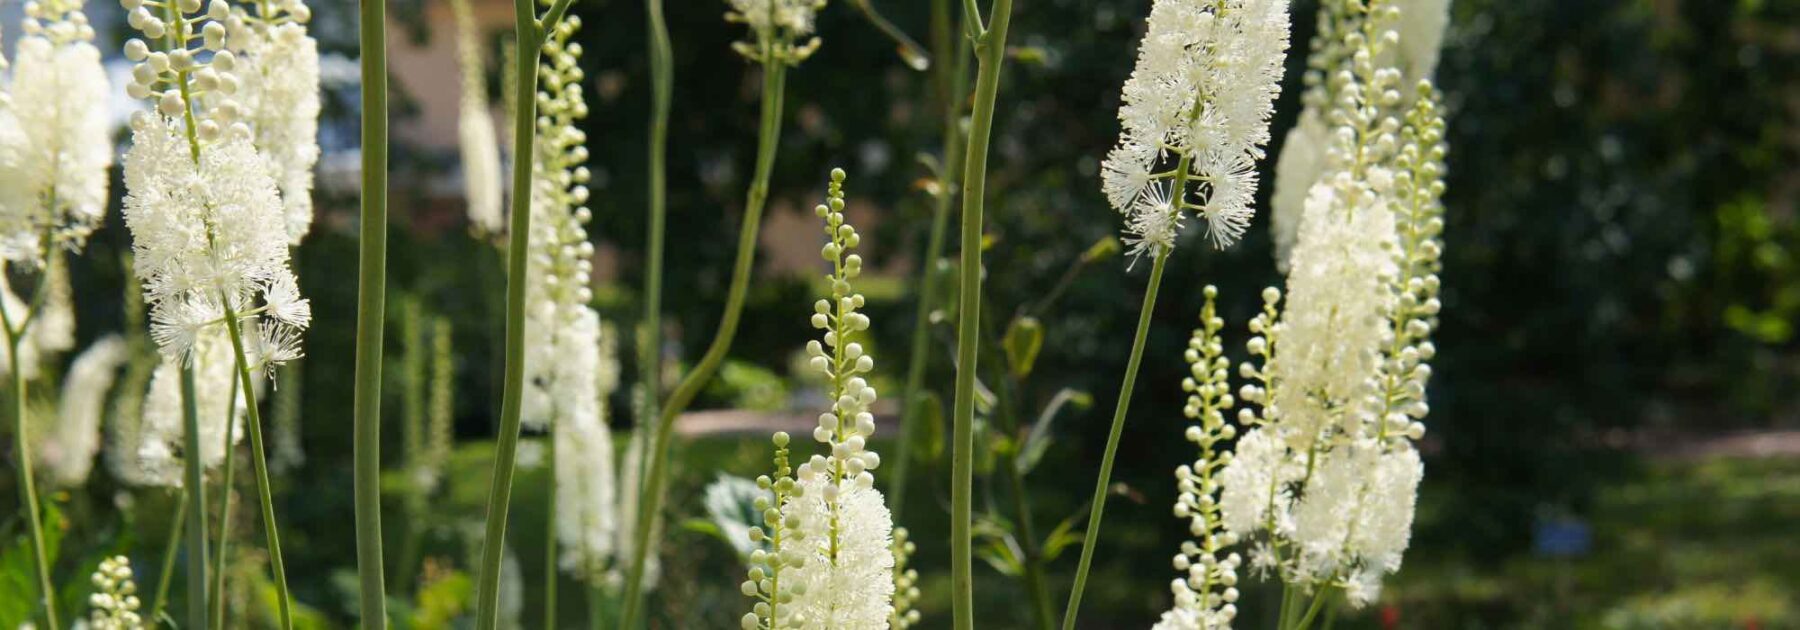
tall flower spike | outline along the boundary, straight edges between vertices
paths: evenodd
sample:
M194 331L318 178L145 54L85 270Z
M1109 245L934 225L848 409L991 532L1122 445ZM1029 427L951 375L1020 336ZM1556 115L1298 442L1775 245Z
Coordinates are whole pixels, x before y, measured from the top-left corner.
M808 342L809 366L829 379L830 410L820 415L812 437L828 447L828 455L814 455L787 476L785 450L778 455L778 479L758 481L777 495L764 521L792 536L792 543L782 539L772 562L766 552L759 564L753 555L752 579L744 585L744 594L762 599L742 620L744 628L887 628L894 613L893 600L895 589L892 519L881 493L874 488L873 470L880 465L880 456L866 448L876 426L870 407L878 396L864 377L875 365L857 340L869 327L869 318L860 311L866 300L851 283L862 271L862 257L850 252L859 245L860 235L844 218L843 169L833 169L827 202L815 208L828 239L820 254L831 263L832 274L827 277L832 297L816 302L811 326L825 331L821 340ZM777 581L770 562L786 567ZM787 435L777 434L777 448L785 447ZM770 576L767 589L757 572Z
M89 627L95 630L141 630L144 626L140 611L141 605L129 560L126 556L114 556L101 561L91 578L94 592L89 599L90 608Z
M299 356L299 335L310 323L310 304L300 296L289 263L289 222L268 161L256 149L245 106L235 98L240 93L239 58L229 47L250 28L225 0L215 0L202 11L200 0L178 0L166 11L137 0L123 0L130 25L167 50L153 50L144 38L126 41L125 56L135 62L127 94L154 102L156 112L140 112L132 116L133 144L126 157L126 223L132 233L137 277L144 283L155 338L164 354L187 359L205 332L225 329L225 313L235 313L249 336L257 368L270 368ZM283 5L297 17L306 15L303 5Z
M1254 213L1255 161L1262 157L1288 42L1287 0L1158 0L1152 8L1134 71L1124 85L1119 116L1123 128L1119 142L1102 164L1103 189L1111 205L1126 216L1126 239L1135 255L1172 248L1187 209L1204 216L1212 242L1221 249L1239 239ZM1168 171L1157 167L1173 162Z
M244 2L230 6L230 16L224 20L229 47L238 57L237 75L241 80L239 93L235 94L242 116L254 132L253 144L264 155L270 175L280 188L288 240L297 245L309 231L313 220L313 170L319 158L318 120L321 109L318 44L306 31L312 13L302 0L275 0L271 2Z
M478 232L486 234L499 234L505 230L500 152L486 89L485 66L477 30L469 0L452 0L450 4L456 24L461 90L458 132L468 218Z
M587 374L592 382L586 389L584 397L558 400L562 407L553 435L555 458L557 535L561 550L559 563L563 569L591 583L599 584L613 555L619 521L616 506L617 485L613 456L613 442L606 420L603 384L599 375L607 369L601 365L612 361L610 340L604 343L598 313L584 308L571 327L570 337L592 341L590 345L570 348L558 361L570 364L568 374Z
M558 406L595 398L596 362L570 362L564 359L570 352L597 352L599 327L574 327L577 322L592 316L590 287L594 249L585 227L593 215L585 204L589 199L586 136L577 123L588 114L582 91L581 44L569 41L581 22L574 16L562 22L544 46L546 61L539 66L537 141L531 188L531 213L530 253L526 275L526 315L527 353L522 424L527 429L546 430L558 414Z
M1175 602L1154 627L1158 630L1211 630L1229 628L1237 613L1239 553L1224 554L1224 548L1237 544L1237 535L1224 529L1218 498L1220 486L1217 473L1232 461L1231 453L1218 448L1220 443L1236 437L1236 427L1228 423L1225 414L1236 404L1228 383L1229 360L1224 357L1219 332L1225 324L1215 311L1216 288L1208 284L1203 291L1206 299L1200 318L1201 326L1194 330L1184 355L1191 373L1182 381L1182 389L1189 393L1183 414L1195 423L1186 428L1185 437L1200 449L1200 456L1190 465L1184 464L1175 471L1180 496L1174 507L1175 517L1187 520L1192 540L1184 541L1173 561L1174 569L1184 575L1170 583Z
M108 200L109 170L113 162L112 127L108 116L109 82L98 50L92 43L95 34L77 0L46 0L25 3L21 38L17 44L9 96L0 97L0 260L41 267L48 252L62 249L79 250L100 222Z

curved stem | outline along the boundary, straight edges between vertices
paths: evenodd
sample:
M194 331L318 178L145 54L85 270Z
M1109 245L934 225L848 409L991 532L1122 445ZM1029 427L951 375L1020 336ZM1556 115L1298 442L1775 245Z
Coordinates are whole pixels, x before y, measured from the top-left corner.
M646 0L647 27L649 32L652 99L648 145L648 181L649 215L646 249L645 306L642 325L642 382L644 401L644 418L656 417L660 406L662 367L662 282L666 217L666 147L672 95L672 52L670 38L663 14L662 0ZM634 493L638 489L624 489Z
M225 421L223 475L220 484L218 540L213 559L211 601L214 626L225 628L225 564L228 554L228 542L231 521L230 500L234 481L235 463L234 433L236 412L235 408L239 385L235 377L231 382L224 412Z
M281 627L285 630L292 629L291 600L274 511L257 399L242 340L241 326L228 300L224 302L227 327L237 359L236 365L239 386L244 396L248 415L247 420L251 442L251 457L263 527L278 599Z
M381 396L386 285L388 114L385 0L360 0L360 32L362 91L362 182L357 329L353 414L355 518L362 627L377 630L386 628L385 591L382 545L380 476Z
M675 420L716 371L727 355L736 333L753 267L761 217L768 194L769 181L779 144L786 68L784 62L776 60L764 66L761 125L756 165L739 234L737 255L725 307L718 330L704 355L671 393L660 413L651 452L652 457L639 506L621 623L622 628L634 628L643 607L643 578L649 554L650 534L667 490L670 444Z
M1329 595L1329 588L1322 586L1314 596L1311 604L1304 615L1298 621L1294 630L1303 630L1309 627L1330 598Z
M28 432L27 393L23 367L20 358L22 331L15 331L4 308L0 306L0 317L4 322L10 367L11 387L16 422L14 435L22 491L39 590L49 626L53 629L60 628L55 608L54 587L50 577L50 569L41 520L41 514L31 462L31 439Z
M1169 250L1160 247L1153 254L1153 265L1140 313L1132 348L1114 414L1096 485L1079 564L1063 624L1064 630L1074 630L1081 599L1084 591L1099 533L1116 453L1145 346L1155 301L1164 273Z
M486 526L478 584L476 627L480 630L494 630L498 623L499 584L520 427L525 362L525 291L531 221L530 204L535 137L537 74L543 31L536 22L533 0L515 0L515 51L513 189L507 253L507 267L504 368L502 402L492 478L487 503Z
M206 576L208 552L207 548L204 475L199 455L201 451L194 365L190 360L182 365L180 377L184 424L185 476L184 483L189 492L187 534L187 610L189 627L203 630L210 627L206 604L207 581Z
M962 166L961 126L962 94L966 88L967 41L954 45L955 27L950 17L950 0L935 0L933 4L934 43L937 66L938 98L943 109L943 134L944 154L927 245L921 263L921 278L902 402L899 438L888 502L895 522L902 522L901 515L904 508L918 406L930 353L930 316L938 290L938 276L932 269L943 256L950 213L957 194L958 172Z
M953 425L952 522L952 601L955 630L972 630L973 624L972 544L973 426L975 387L980 329L981 284L981 249L988 152L1013 0L994 0L990 26L981 30L981 19L972 0L965 0L966 12L964 18L969 27L983 32L976 44L978 72L965 160L961 231L958 349Z

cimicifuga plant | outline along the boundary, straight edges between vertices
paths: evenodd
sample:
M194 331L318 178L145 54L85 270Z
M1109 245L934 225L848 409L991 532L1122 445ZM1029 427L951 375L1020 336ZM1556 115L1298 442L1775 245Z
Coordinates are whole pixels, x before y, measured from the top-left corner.
M310 229L313 217L313 171L320 154L317 140L320 109L319 60L316 41L307 33L306 25L312 13L302 0L233 1L226 22L228 47L238 55L240 90L235 96L254 135L253 143L265 158L271 176L280 188L289 243L298 244Z
M1317 15L1317 28L1310 44L1302 96L1303 108L1296 125L1288 131L1277 161L1271 205L1271 224L1277 265L1285 271L1294 244L1308 191L1325 171L1330 125L1326 119L1336 100L1335 82L1330 79L1352 62L1352 53L1346 45L1346 35L1358 30L1368 13L1357 0L1332 0L1322 3ZM1433 77L1447 24L1450 0L1391 0L1389 4L1400 9L1400 18L1393 28L1400 38L1378 62L1401 70L1402 86Z
M745 24L751 37L733 44L732 49L762 69L761 112L755 164L742 215L733 270L717 332L700 359L663 401L650 401L658 413L650 448L647 473L641 487L633 533L620 626L632 627L642 614L647 558L653 553L651 533L655 530L667 488L669 449L674 422L721 366L733 343L749 286L763 210L769 194L769 182L779 144L783 113L786 74L789 68L798 66L818 50L821 40L813 34L815 14L824 6L825 0L728 0L727 21ZM661 214L652 212L652 243L656 242ZM651 17L653 30L660 26L660 6L654 6ZM653 172L660 173L658 148L652 147ZM653 191L653 211L661 205L660 193Z
M1170 582L1175 604L1154 627L1160 630L1211 629L1228 628L1237 614L1239 553L1225 550L1237 543L1235 534L1225 531L1218 499L1221 487L1220 470L1232 460L1232 453L1221 446L1236 436L1236 427L1229 422L1227 414L1235 404L1228 377L1231 362L1224 355L1220 332L1224 325L1215 308L1217 289L1210 285L1204 287L1205 303L1200 316L1201 326L1194 330L1184 354L1190 373L1180 382L1188 397L1182 412L1191 422L1184 437L1198 447L1200 454L1191 464L1182 464L1175 472L1179 494L1173 510L1175 517L1187 521L1190 539L1183 542L1172 564L1180 576Z
M1248 563L1254 573L1278 576L1286 586L1280 618L1282 628L1308 627L1338 596L1355 608L1378 598L1382 577L1399 569L1409 539L1422 464L1413 442L1423 436L1429 363L1436 351L1428 337L1436 324L1443 184L1443 123L1437 99L1428 82L1405 88L1398 68L1376 64L1403 38L1393 27L1401 11L1378 0L1349 5L1361 16L1358 28L1343 35L1350 65L1331 77L1336 98L1328 118L1333 124L1325 174L1310 190L1289 266L1286 292L1266 288L1264 311L1251 321L1250 360L1241 365L1239 398L1250 404L1237 413L1244 432L1221 476L1220 510L1226 533L1248 544Z
M830 296L815 303L811 326L824 331L821 339L807 343L808 365L828 379L831 408L820 415L811 437L827 450L789 470L788 434L778 433L773 437L777 450L774 475L758 477L758 486L771 494L757 499L756 507L764 513L764 526L750 530L751 542L767 546L751 552L749 575L740 587L743 593L758 600L740 622L745 630L791 628L888 628L893 613L894 579L893 523L882 493L874 487L874 472L882 459L867 445L875 431L875 418L870 409L878 395L864 377L874 369L874 362L858 340L869 329L870 319L860 311L866 300L852 285L864 267L861 256L853 253L861 237L844 219L843 170L833 169L827 201L814 210L824 221L828 239L820 254L831 263Z
M77 1L26 2L8 90L0 96L0 275L8 268L40 272L64 251L79 251L100 222L107 202L112 150L107 112L109 85L97 48L92 44L95 33ZM34 308L54 283L42 272L29 301L0 300L0 323L7 345L5 357L13 408L16 457L20 472L22 505L32 550L37 597L49 626L59 627L34 478L28 422L26 380L38 357L35 346L27 357L26 342L34 321L46 318Z
M1190 211L1204 219L1214 247L1224 248L1239 240L1254 214L1257 164L1269 139L1269 125L1285 60L1289 35L1287 0L1158 0L1152 7L1134 71L1122 88L1121 139L1102 165L1102 187L1110 204L1125 216L1125 241L1134 257L1151 256L1152 266L1136 333L1099 472L1079 566L1064 623L1065 630L1073 630L1101 527L1114 459L1135 384L1155 302L1167 261Z
M504 232L505 224L500 153L486 89L486 68L476 23L469 0L452 0L450 4L456 25L460 88L458 134L467 212L471 225L481 234L497 234Z
M164 383L179 379L185 477L190 493L190 558L203 558L205 525L201 467L211 443L226 444L225 438L206 440L200 422L201 389L228 391L207 413L224 410L224 436L233 436L235 398L244 397L262 519L276 585L282 627L291 627L290 603L270 493L256 393L260 383L255 376L301 356L300 335L311 323L311 311L289 267L290 220L266 153L256 148L253 112L237 98L246 81L305 81L304 73L244 75L232 36L249 37L244 18L225 0L203 6L199 0L124 0L128 23L145 37L126 41L125 56L135 63L126 92L155 106L132 116L133 144L126 158L126 220L133 236L135 268L150 310L153 337L168 361ZM205 606L194 605L205 593L203 563L189 563L191 626L206 627ZM265 94L284 90L265 84L253 89ZM198 379L223 372L224 380Z
M90 579L94 591L88 601L90 609L88 627L98 630L140 630L145 627L144 618L140 611L142 607L129 559L124 556L114 556L101 561Z

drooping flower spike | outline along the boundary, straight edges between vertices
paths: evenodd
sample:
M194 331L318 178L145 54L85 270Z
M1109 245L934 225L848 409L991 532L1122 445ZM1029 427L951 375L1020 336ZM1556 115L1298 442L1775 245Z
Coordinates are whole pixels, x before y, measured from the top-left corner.
M1126 240L1135 255L1173 248L1187 210L1205 218L1213 245L1222 249L1239 239L1254 214L1253 201L1257 183L1255 163L1263 154L1288 42L1288 2L1284 0L1160 0L1153 5L1133 73L1124 85L1119 117L1123 128L1119 142L1103 163L1103 189L1111 205L1125 216Z

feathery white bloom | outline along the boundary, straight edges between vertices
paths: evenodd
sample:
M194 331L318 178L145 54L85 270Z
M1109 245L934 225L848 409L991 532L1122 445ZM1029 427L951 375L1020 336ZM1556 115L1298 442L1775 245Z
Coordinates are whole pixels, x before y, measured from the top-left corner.
M729 7L726 17L727 21L742 23L751 29L754 41L738 42L733 45L734 49L753 61L764 63L779 61L786 63L797 63L808 57L820 45L816 36L796 47L794 43L810 36L814 32L816 15L826 4L825 0L727 0Z
M48 431L40 433L41 445L39 463L55 485L67 487L84 483L92 469L94 457L99 451L102 419L118 368L127 360L127 348L122 339L114 335L101 339L77 356L64 379L57 422Z
M195 341L192 359L195 363L195 401L199 422L200 462L209 469L221 463L226 452L224 442L229 418L234 446L241 442L244 434L243 421L247 408L243 392L239 391L233 351L222 330L211 329ZM185 452L181 387L181 367L177 359L165 356L152 377L144 406L138 460L148 478L162 478L166 475L179 487Z
M1295 505L1293 540L1297 543L1302 574L1324 576L1344 574L1352 562L1366 564L1390 572L1398 569L1410 536L1416 492L1423 470L1417 452L1407 445L1391 450L1365 444L1341 445L1321 455L1303 496Z
M802 585L791 604L801 628L825 630L844 628L888 629L894 585L891 573L894 565L891 543L892 519L879 490L845 481L833 486L828 475L803 469L798 473L803 493L784 507L782 515L796 519L807 534L799 543L808 557L803 565L789 570L787 577Z
M1180 212L1194 208L1207 220L1209 233L1216 247L1227 247L1240 237L1254 213L1255 161L1262 157L1288 44L1288 0L1157 0L1153 5L1134 71L1122 88L1121 138L1102 165L1102 188L1114 208L1126 215L1126 238L1134 255L1170 249L1182 224ZM1144 201L1156 180L1173 180L1168 199ZM1159 163L1174 161L1170 171L1156 171Z
M1223 526L1242 540L1250 540L1256 533L1269 531L1269 524L1274 523L1277 531L1283 526L1282 517L1293 500L1291 485L1304 474L1304 464L1289 456L1282 441L1266 428L1260 427L1246 432L1237 442L1233 458L1220 474L1221 490L1220 503Z
M0 260L42 264L47 243L51 249L80 249L101 220L107 201L113 147L107 107L110 89L99 51L91 42L95 34L76 1L27 2L24 35L18 42L10 89L9 115L0 116L0 127L18 125L0 136L0 143L13 145L1 151L0 171L0 213Z
M557 421L553 435L555 449L556 530L561 549L560 566L586 579L599 578L612 554L618 525L612 439L607 423L599 375L603 352L599 316L594 310L584 308L571 326L557 336L569 339L557 364L560 371Z
M1392 0L1400 15L1396 29L1400 38L1394 53L1399 57L1396 64L1410 83L1431 79L1435 73L1449 19L1450 0Z
M310 230L314 213L312 196L314 169L319 157L318 122L321 107L318 45L300 21L291 19L293 7L304 8L299 0L272 3L274 15L291 20L273 24L242 27L243 37L231 37L239 62L236 72L242 85L235 95L254 134L254 144L265 157L270 176L280 187L287 237L291 244L298 244ZM233 21L252 20L240 7L234 10Z
M506 228L504 215L501 164L496 132L491 115L485 84L484 60L469 0L452 0L451 5L457 28L461 91L458 131L467 209L470 221L478 231L491 234L503 233Z

